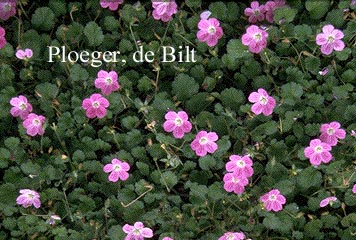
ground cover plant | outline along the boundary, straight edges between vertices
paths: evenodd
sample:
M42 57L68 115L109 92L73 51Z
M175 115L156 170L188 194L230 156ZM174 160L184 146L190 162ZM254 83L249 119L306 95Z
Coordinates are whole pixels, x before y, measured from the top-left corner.
M356 59L356 1L279 0L240 2L226 1L206 2L198 0L174 1L119 1L100 0L76 1L54 0L45 1L1 0L0 5L0 172L0 239L158 239L162 240L209 239L355 239L356 233L356 146Z

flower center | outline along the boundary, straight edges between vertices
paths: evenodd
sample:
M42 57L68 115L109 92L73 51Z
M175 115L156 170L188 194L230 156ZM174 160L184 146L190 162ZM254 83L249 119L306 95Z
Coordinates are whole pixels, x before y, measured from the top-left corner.
M330 35L328 37L328 42L330 43L334 42L334 37Z
M120 165L114 165L114 171L120 171L122 169Z
M25 103L23 102L21 102L21 104L19 106L20 109L24 111L25 109L26 111L27 107Z
M133 232L133 235L140 236L141 234L139 229L135 229Z
M238 183L240 180L237 178L233 177L232 180L233 183Z
M214 34L216 32L216 28L214 26L210 26L208 29L208 33L210 34Z
M205 137L201 137L199 141L200 144L203 145L207 143L208 141L209 140Z
M228 240L234 240L235 239L233 234L229 234L228 236Z
M109 77L105 79L105 83L108 85L111 85L113 81L111 81L113 80Z
M237 166L241 168L243 168L247 165L246 164L243 160L238 160L236 163Z
M177 117L174 121L176 126L180 127L183 123L183 120L179 117Z
M257 33L253 35L253 38L258 41L261 41L262 37L262 34L261 33Z
M333 135L335 132L336 131L332 128L328 128L327 131L328 136L329 135Z
M92 104L93 107L95 108L99 108L100 107L100 103L98 101L94 101Z
M260 96L259 101L260 104L265 105L268 103L268 99L264 96Z
M32 194L28 194L28 198L32 200L34 197L34 195Z
M3 10L6 12L10 11L11 7L9 3L8 3L4 5Z
M270 202L271 201L275 201L276 200L276 196L273 194L272 193L269 197Z
M315 150L316 153L320 153L323 152L323 147L321 146L316 146L314 150Z
M254 15L257 16L260 14L260 11L257 9L254 10Z
M40 120L36 118L34 120L33 118L32 124L35 126L39 126L40 124Z

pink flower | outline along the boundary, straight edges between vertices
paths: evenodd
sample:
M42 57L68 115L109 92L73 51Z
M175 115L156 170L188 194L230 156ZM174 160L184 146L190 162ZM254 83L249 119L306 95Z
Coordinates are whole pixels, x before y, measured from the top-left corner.
M286 4L286 0L276 0L272 1L275 3L276 8L284 7Z
M128 163L120 161L119 159L114 158L111 163L107 164L103 167L103 171L106 173L107 173L111 172L108 178L110 182L117 182L118 180L119 179L123 181L127 180L129 176L129 174L127 173L130 169L130 167Z
M192 124L188 121L188 116L186 112L184 111L180 111L177 113L173 111L170 111L164 115L166 120L163 125L164 130L167 132L173 132L173 136L178 139L183 138L184 134L190 132L192 128Z
M206 42L209 47L213 47L217 44L219 39L222 38L223 34L223 30L220 26L220 25L219 21L215 18L211 18L209 19L201 19L198 24L199 31L198 31L196 36L200 42Z
M117 90L121 87L120 86L118 82L118 76L116 72L114 71L106 72L108 71L100 70L97 74L97 78L95 81L95 87L101 90L103 94L107 95L112 94L110 93Z
M203 19L207 20L210 16L212 13L209 11L207 10L205 11L200 14L200 18Z
M28 59L32 57L33 55L33 51L30 49L26 48L25 50L20 49L16 51L16 54L15 54L18 59Z
M25 120L26 119L30 112L32 112L32 105L29 103L28 102L27 98L21 95L20 95L17 97L11 98L10 103L13 107L11 108L10 112L13 117L19 117L23 120Z
M335 29L333 25L329 24L327 25L326 25L322 28L323 32L318 34L316 37L316 43L321 46L321 51L323 54L330 55L334 49L336 51L341 51L344 49L345 45L343 41L341 40L344 36L343 32L337 29Z
M243 45L248 46L251 53L260 53L267 45L267 43L268 33L264 30L255 25L251 25L246 29L246 33L242 35L242 41Z
M86 109L86 116L89 118L96 118L94 117L102 118L106 116L107 112L106 108L109 106L109 101L100 94L93 94L88 98L84 99L82 103L82 107L85 111Z
M19 191L20 193L21 194L17 197L16 202L18 205L22 205L25 208L29 207L32 205L36 208L40 208L41 205L40 196L37 192L29 189L22 189Z
M214 142L218 140L218 135L214 132L209 132L209 133L205 131L200 131L196 136L196 138L192 141L191 146L192 150L194 150L197 156L203 157L204 156L208 153L213 153L218 149L218 145Z
M327 67L323 68L321 71L317 72L320 74L318 75L325 76L329 71L329 69Z
M53 225L56 223L54 222L61 220L61 218L57 215L51 215L47 222L48 224Z
M162 1L156 0L152 0L152 6L154 9L152 13L153 18L156 20L160 20L164 22L167 22L172 19L173 14L176 14L178 6L174 0Z
M37 115L31 112L23 122L23 125L26 130L27 134L31 136L42 135L44 134L44 130L43 126L46 120L46 118L45 117L41 115Z
M319 139L314 139L310 141L310 146L305 148L304 150L304 154L306 158L309 158L311 164L315 166L320 166L321 162L326 163L330 162L332 158L332 156L330 152L332 148L329 144L323 142Z
M128 224L125 224L122 229L127 235L124 240L142 240L145 238L151 238L153 237L153 233L152 229L145 227L143 223L141 222L135 222L133 226Z
M273 211L277 212L281 210L282 210L283 206L286 202L286 198L282 195L278 189L272 189L271 191L260 197L260 199L263 203L263 204L267 211Z
M123 0L100 0L100 4L102 8L108 8L112 11L114 11L118 9L119 4L121 4L125 1Z
M319 207L324 207L328 205L328 204L332 205L333 203L333 202L337 201L337 198L333 196L332 197L328 197L322 200L319 205L321 206Z
M322 141L330 145L330 146L334 146L337 145L338 141L338 139L344 139L346 135L346 131L340 128L340 126L341 126L339 122L332 122L328 124L322 124L320 130L322 132L319 138Z
M236 172L238 176L243 176L247 178L252 176L254 172L252 166L253 163L250 157L248 156L244 156L242 157L238 155L232 155L229 157L230 161L226 163L226 170L229 172Z
M263 115L267 116L271 115L276 104L275 100L273 97L269 96L267 92L263 88L259 88L257 92L253 92L249 95L248 100L252 103L254 103L251 108L251 110L254 114L258 115L262 113Z
M242 232L227 232L217 240L243 240L245 237L244 233Z
M259 21L260 22L264 20L264 13L266 12L265 7L264 5L259 5L259 2L257 1L253 1L250 6L252 7L250 8L246 8L244 11L245 16L247 16L250 23L255 23Z
M352 191L355 195L356 193L356 185L355 183L352 189Z
M162 238L162 240L174 240L174 239L169 237L166 237Z
M1 0L0 3L0 19L4 20L4 21L8 19L16 14L16 6L17 0Z
M356 131L355 130L351 130L350 136L351 135L352 136L356 136Z
M276 8L276 3L273 1L267 1L265 4L265 16L266 20L270 23L273 23L274 21L274 11Z
M233 192L236 194L240 194L244 192L245 188L244 188L248 183L248 179L244 176L239 175L237 172L232 172L234 173L226 173L223 178L224 184L224 189L228 192Z
M5 46L7 42L5 36L5 29L0 26L0 49L4 47Z

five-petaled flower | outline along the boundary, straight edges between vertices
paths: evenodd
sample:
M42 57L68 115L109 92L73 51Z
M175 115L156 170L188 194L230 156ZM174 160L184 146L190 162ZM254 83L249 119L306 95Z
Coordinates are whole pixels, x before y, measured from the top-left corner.
M219 239L217 240L241 240L245 239L245 234L242 232L226 232L223 236L219 237Z
M6 33L4 28L0 26L0 49L4 47L5 46L7 42L5 37L5 33Z
M22 205L25 208L29 207L32 205L36 208L40 208L41 205L40 196L36 191L28 189L22 189L19 191L20 193L21 194L17 197L16 202L18 205Z
M267 91L262 88L259 88L257 92L253 92L249 95L248 100L252 103L254 103L251 108L252 112L257 115L262 113L263 115L268 116L272 114L273 110L276 105L275 99L272 97L268 95Z
M248 156L247 155L242 157L238 155L232 155L229 157L230 161L226 163L225 167L228 172L236 172L239 176L243 176L247 178L252 176L254 172L252 167L253 163L250 157Z
M8 20L10 17L15 15L16 13L16 6L17 0L1 0L0 3L0 19L4 20Z
M352 190L353 193L356 194L356 184L354 184Z
M167 22L171 20L173 15L177 13L177 9L178 7L175 1L173 0L159 1L161 0L152 0L152 6L154 9L152 13L153 18L157 20L160 20L164 22Z
M330 196L332 197L326 197L325 199L321 200L321 201L319 205L320 207L324 207L330 204L330 205L334 204L332 203L338 200L337 199L335 196Z
M153 237L153 233L152 229L149 228L144 226L145 225L141 222L135 222L133 226L128 224L125 224L122 229L127 235L124 240L142 240L146 238L151 238Z
M245 176L241 175L240 176L237 172L234 172L230 173L226 173L223 178L224 184L224 189L228 192L233 192L236 194L241 194L244 192L245 188L245 186L248 184L248 180Z
M260 197L260 199L263 203L264 207L267 211L275 211L275 212L279 211L283 209L283 206L286 202L286 198L282 195L278 189L272 189L272 190Z
M321 51L323 54L330 55L334 49L336 51L341 51L344 49L345 45L343 41L341 40L344 36L343 32L337 29L335 29L333 25L330 24L323 26L322 31L324 32L317 34L316 39L316 43L321 46Z
M120 87L119 83L118 82L118 74L114 71L106 72L108 71L101 70L97 73L97 77L94 83L96 88L101 89L102 93L103 94L108 95L112 93L113 91L117 91Z
M112 11L114 11L118 9L119 4L121 4L125 1L123 0L100 0L100 6L103 8L108 8Z
M194 150L197 156L203 157L204 156L208 153L213 153L218 149L218 145L214 142L218 140L218 135L214 132L209 132L209 133L205 131L200 131L196 136L196 138L192 141L191 146L192 150Z
M249 23L254 23L263 21L265 17L264 14L266 12L265 5L260 5L258 1L252 1L250 7L245 8L244 13L246 17L247 15Z
M103 118L106 116L107 112L106 108L110 105L108 100L105 98L100 94L93 94L88 98L84 99L82 103L82 107L85 111L86 109L86 116L89 118L93 118L97 117L99 118Z
M44 126L43 126L46 120L46 119L44 116L35 114L31 112L23 122L23 127L27 129L26 130L27 134L31 136L42 135L44 134Z
M215 18L211 18L207 19L201 19L198 24L199 31L197 33L197 37L200 42L206 42L209 47L213 47L217 44L219 39L222 38L223 34L223 30L220 26L220 22Z
M192 124L189 122L187 113L184 111L180 111L177 113L173 111L170 111L165 114L165 118L166 120L163 125L164 130L167 132L173 132L173 136L178 139L183 138L184 134L190 132L192 128Z
M32 57L33 55L33 51L30 49L26 48L25 50L19 49L15 52L17 53L15 54L18 59L21 59L26 60Z
M242 35L242 44L249 47L249 51L256 54L261 52L267 45L267 43L268 33L264 30L255 25L251 25L246 29L246 33Z
M326 163L330 162L332 158L332 154L330 152L332 148L329 144L323 142L319 139L314 139L310 141L310 145L304 149L304 154L306 158L309 158L311 164L315 166L319 166L322 162Z
M111 172L108 178L110 182L117 182L120 178L120 180L124 181L128 179L129 175L127 172L130 170L130 166L128 163L121 161L118 159L114 158L111 163L107 164L103 167L103 171L106 173L107 173Z
M30 113L32 112L32 106L28 101L26 97L22 95L17 96L19 97L15 97L11 98L10 103L13 107L11 108L10 112L13 117L19 117L23 120L25 120L29 114Z
M338 141L338 139L344 139L346 135L346 131L345 130L340 128L341 124L338 122L335 121L327 124L322 124L320 129L321 133L320 137L318 138L322 141L330 145L330 146L334 146L337 145Z

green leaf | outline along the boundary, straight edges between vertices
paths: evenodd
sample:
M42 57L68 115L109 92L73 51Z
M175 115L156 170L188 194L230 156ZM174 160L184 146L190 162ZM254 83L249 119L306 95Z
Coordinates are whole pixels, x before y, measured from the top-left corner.
M39 97L45 99L43 100L48 100L52 101L57 96L58 92L58 88L56 85L49 83L42 83L36 86L36 92L38 93Z
M221 92L220 99L222 103L225 107L228 107L234 111L238 111L241 105L245 103L245 96L243 92L234 88L227 88L229 89L225 89Z
M75 64L71 67L70 72L70 77L74 82L82 81L80 82L88 80L89 74L86 69L85 69L79 64Z
M281 96L283 99L285 104L292 105L294 105L296 101L300 100L300 99L303 94L303 87L299 84L292 82L293 83L288 83L282 86L281 89Z
M14 72L10 65L6 64L2 64L1 66L0 64L0 73L1 77L0 82L0 87L3 88L7 86L11 86L12 84L13 79L14 81L15 76Z
M186 0L185 3L188 7L195 8L197 8L201 6L202 2L201 0Z
M227 54L233 59L243 58L245 57L252 56L247 47L248 46L243 45L240 39L232 39L228 42L227 47Z
M37 8L34 14L32 15L31 22L33 24L34 28L45 31L49 31L50 30L54 27L55 21L55 16L53 12L50 8L46 7L40 7L42 8Z
M227 10L226 6L223 2L219 1L221 2L216 2L212 3L209 5L209 9L211 12L213 17L216 17L218 19L223 20L225 19L227 15L226 14Z
M104 19L104 26L106 30L111 31L117 31L119 27L119 21L113 16L106 16Z
M335 51L335 54L337 58L341 61L344 61L348 59L351 53L352 52L350 48L347 47L345 48L341 51Z
M307 0L305 4L305 6L309 13L312 19L320 19L328 12L330 4L330 1L328 0Z
M339 9L334 9L328 12L327 16L326 17L326 22L330 23L331 24L336 28L342 28L345 21L344 20L344 15L343 8Z
M320 59L316 57L308 57L305 59L305 63L306 69L310 71L311 73L316 74L317 74L320 68Z
M293 21L297 13L297 10L293 8L287 7L279 7L281 8L276 8L274 11L274 20L277 24L278 23L283 19L285 23L289 23Z
M308 237L316 238L318 239L322 239L323 237L323 233L319 231L322 227L322 221L318 219L314 219L316 220L312 220L305 225L304 227L305 235Z
M48 4L48 5L53 11L56 17L58 17L62 15L65 15L67 11L66 7L66 3L59 0L50 0Z
M29 161L21 164L21 169L25 175L37 175L39 174L41 169L40 165L36 164L38 163L33 163Z
M312 33L312 30L310 26L305 24L301 24L303 25L296 25L294 28L294 32L298 40L303 41L304 41L309 38L309 37Z
M98 46L103 42L104 36L101 27L96 23L92 21L88 23L87 24L84 29L84 34L88 40L89 46Z
M149 165L145 163L141 162L136 162L136 166L139 170L142 175L147 176L150 174Z
M163 173L162 173L160 181L163 186L167 185L170 189L175 186L178 182L178 177L171 171L167 171Z
M190 98L195 94L197 93L199 89L199 85L197 84L193 78L186 74L178 74L172 84L172 93L176 95L178 100L186 100Z
M199 158L199 164L200 168L204 170L208 170L212 168L216 165L216 160L210 155L206 155L206 156Z
M312 187L320 187L322 182L322 176L320 172L313 167L311 166L307 168L302 170L298 176L297 179L297 183L298 185L301 189L303 191L307 190Z

